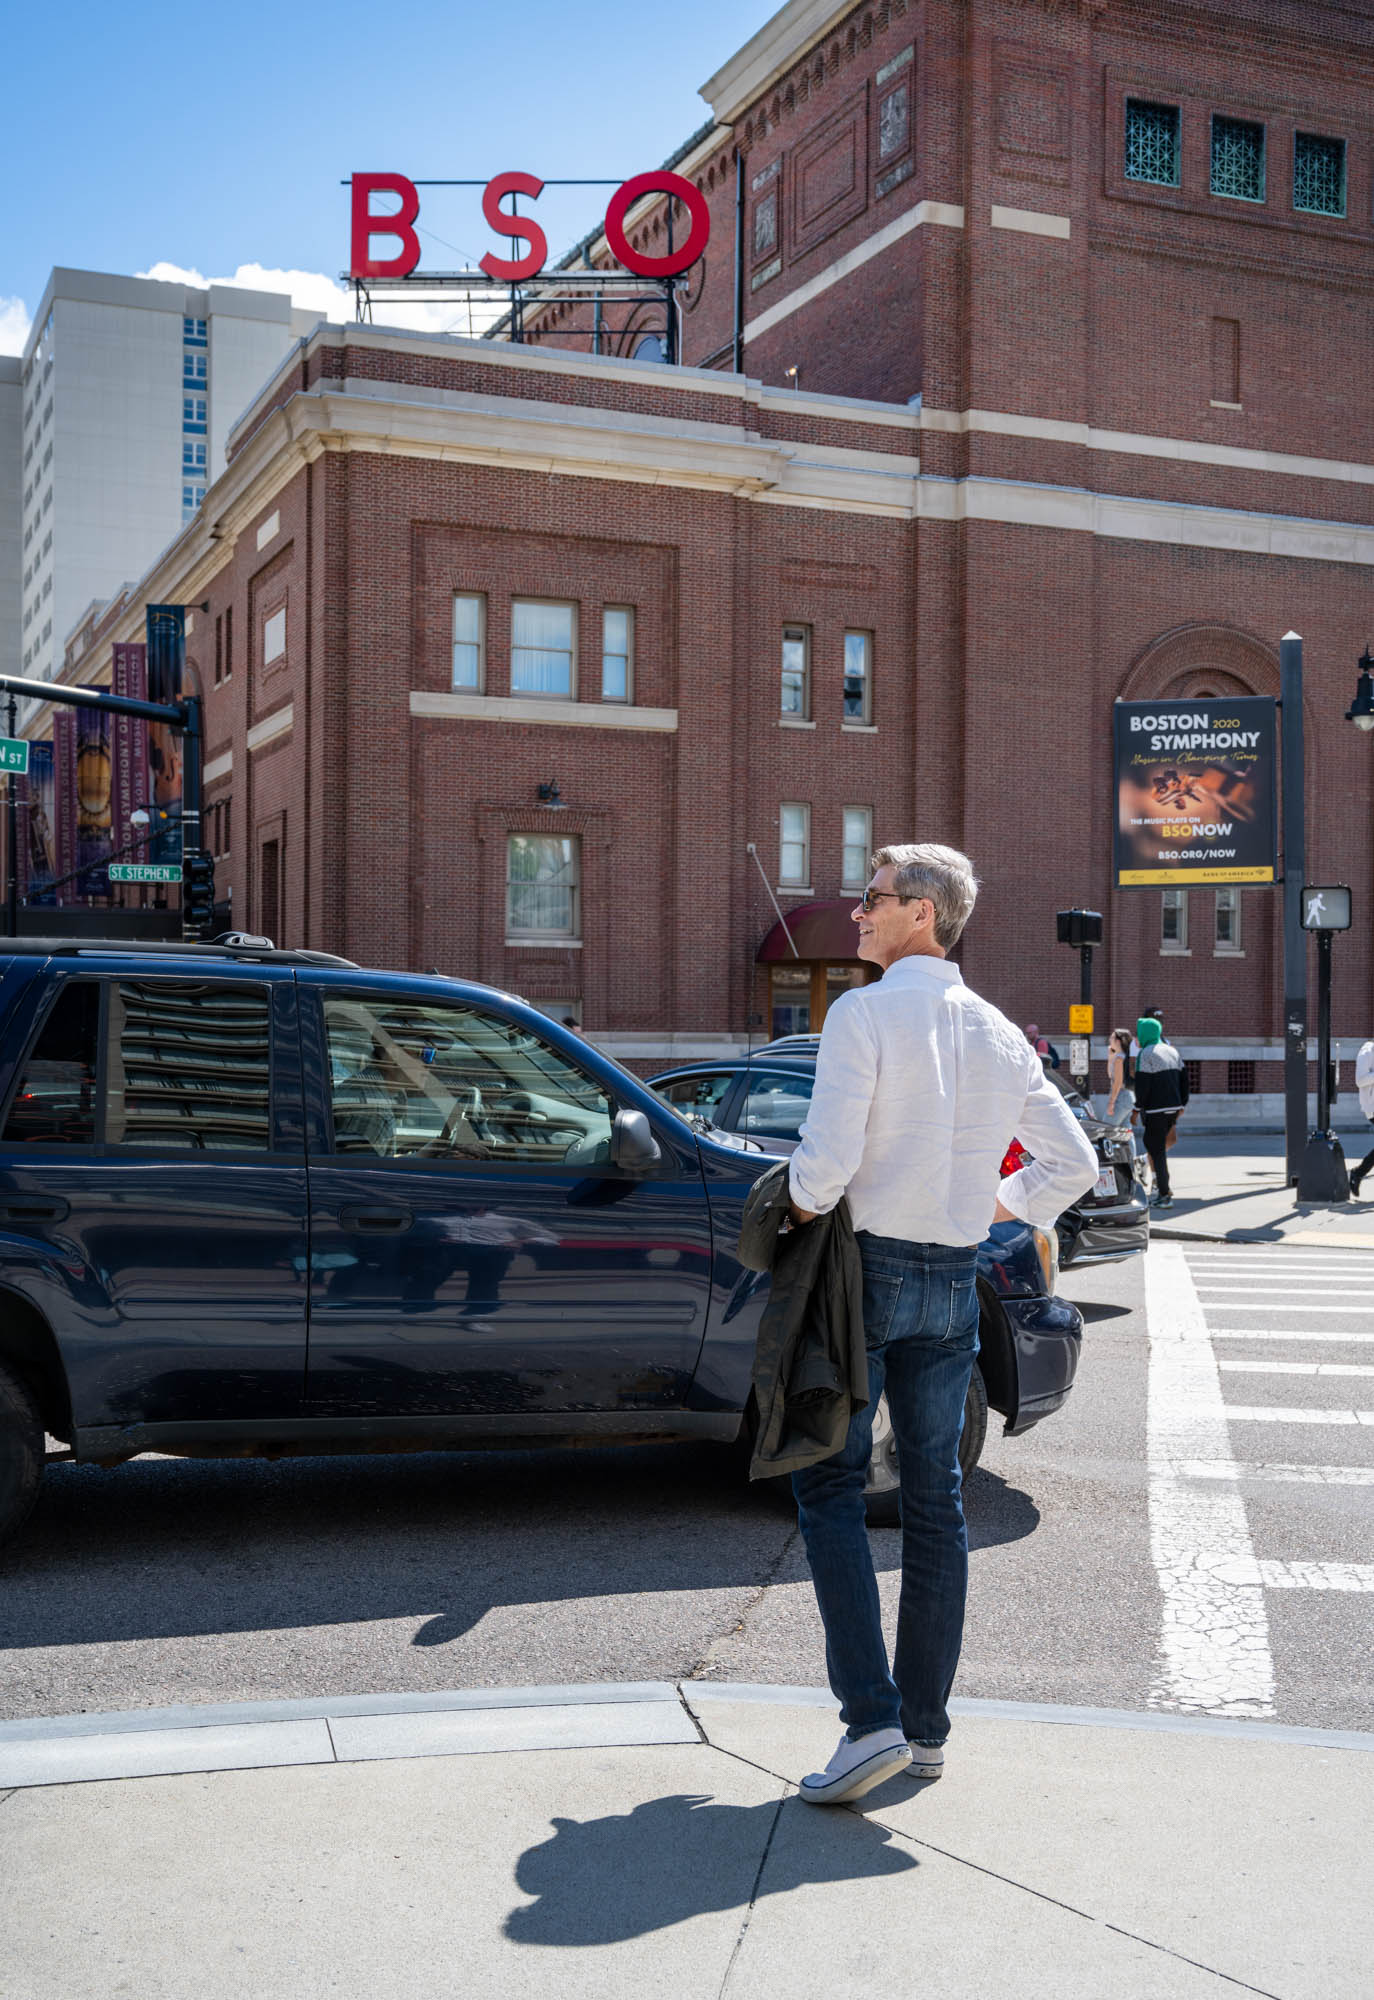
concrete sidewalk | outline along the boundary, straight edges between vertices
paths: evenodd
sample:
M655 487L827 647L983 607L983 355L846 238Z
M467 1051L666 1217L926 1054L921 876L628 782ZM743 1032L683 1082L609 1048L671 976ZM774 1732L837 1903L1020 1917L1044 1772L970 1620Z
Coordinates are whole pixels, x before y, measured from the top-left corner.
M852 1809L811 1809L795 1797L796 1780L828 1759L839 1731L828 1693L692 1682L394 1696L0 1724L0 1867L6 1890L0 1988L7 2000L202 1999L272 1992L302 2000L323 1996L667 1996L680 2000L856 2000L998 1994L1008 2000L1183 2000L1251 1991L1285 2000L1354 2000L1371 1992L1374 1922L1365 1858L1374 1738L1269 1725L980 1702L959 1703L946 1777L934 1785L896 1777Z
M1298 1204L1296 1190L1285 1183L1283 1138L1279 1135L1201 1134L1189 1130L1186 1112L1169 1163L1174 1208L1151 1216L1152 1235L1161 1240L1205 1240L1374 1249L1374 1173L1362 1197L1338 1204ZM1361 1134L1343 1138L1348 1165L1356 1166L1374 1137L1368 1124Z

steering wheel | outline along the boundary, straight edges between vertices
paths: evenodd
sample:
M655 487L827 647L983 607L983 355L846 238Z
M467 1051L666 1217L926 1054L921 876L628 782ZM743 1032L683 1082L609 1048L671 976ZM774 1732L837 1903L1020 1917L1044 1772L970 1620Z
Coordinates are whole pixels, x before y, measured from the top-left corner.
M426 1155L447 1152L454 1152L473 1157L485 1157L483 1152L471 1146L455 1146L455 1136L461 1122L469 1123L483 1112L483 1102L477 1085L470 1085L455 1093L454 1104L437 1136L417 1150Z

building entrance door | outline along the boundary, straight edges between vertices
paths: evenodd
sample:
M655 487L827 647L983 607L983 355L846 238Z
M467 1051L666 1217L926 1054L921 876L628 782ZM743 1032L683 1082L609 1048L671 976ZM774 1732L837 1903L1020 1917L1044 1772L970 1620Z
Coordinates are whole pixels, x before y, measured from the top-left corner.
M820 1032L829 1007L840 994L865 983L875 974L865 963L855 962L804 961L772 965L770 985L770 1032L773 1039L788 1035Z

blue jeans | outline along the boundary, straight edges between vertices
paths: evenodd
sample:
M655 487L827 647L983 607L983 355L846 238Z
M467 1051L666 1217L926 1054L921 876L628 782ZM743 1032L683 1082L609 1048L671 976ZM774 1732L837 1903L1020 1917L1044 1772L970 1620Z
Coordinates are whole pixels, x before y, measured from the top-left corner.
M793 1487L826 1637L828 1674L850 1739L894 1726L922 1745L943 1745L950 1727L946 1706L961 1649L968 1569L958 1450L966 1396L977 1348L976 1249L926 1244L858 1232L864 1279L864 1321L869 1360L869 1405L853 1417L845 1445L837 1454L793 1476ZM885 1389L899 1452L902 1529L902 1571L894 1662L890 1672L862 1497L871 1447L873 1410Z

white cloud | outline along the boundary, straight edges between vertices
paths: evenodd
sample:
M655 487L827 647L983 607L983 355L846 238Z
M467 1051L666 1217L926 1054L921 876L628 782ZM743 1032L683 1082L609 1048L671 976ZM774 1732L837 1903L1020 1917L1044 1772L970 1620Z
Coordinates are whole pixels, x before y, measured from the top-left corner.
M356 313L352 291L325 274L295 269L266 268L257 263L241 264L231 276L207 277L198 271L160 260L136 277L178 283L202 289L214 284L290 295L293 305L322 315L335 322L352 321ZM417 302L413 305L379 304L375 309L376 324L424 332L480 333L505 311L505 304L480 295L469 304L461 301Z
M0 296L0 354L16 356L22 354L31 328L31 316L21 298Z

